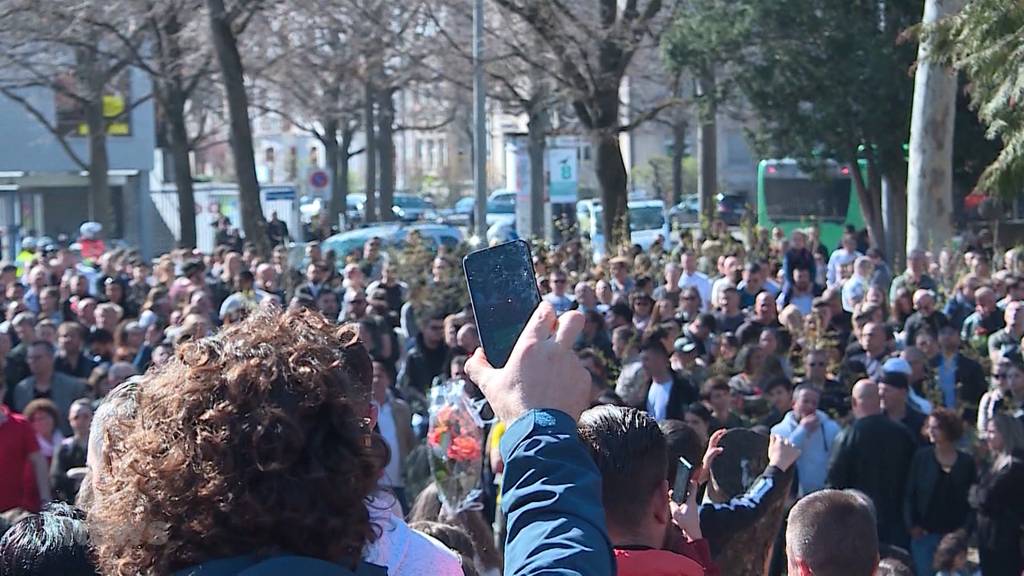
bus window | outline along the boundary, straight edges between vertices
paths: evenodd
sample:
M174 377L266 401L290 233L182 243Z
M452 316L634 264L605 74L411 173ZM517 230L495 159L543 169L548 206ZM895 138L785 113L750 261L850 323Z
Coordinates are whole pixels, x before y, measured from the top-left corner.
M837 177L824 180L795 177L770 177L764 179L764 198L766 215L773 221L801 220L814 219L821 221L831 221L842 222L846 220L849 206L852 180L848 177Z

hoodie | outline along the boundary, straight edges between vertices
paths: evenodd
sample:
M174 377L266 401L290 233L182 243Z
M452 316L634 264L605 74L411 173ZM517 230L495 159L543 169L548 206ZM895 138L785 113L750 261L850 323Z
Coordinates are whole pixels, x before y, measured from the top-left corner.
M825 485L833 443L840 430L838 424L822 411L817 410L820 426L812 432L808 432L806 428L800 425L800 418L791 410L785 416L782 421L771 429L771 433L788 439L802 451L796 463L799 494L801 496L823 489Z

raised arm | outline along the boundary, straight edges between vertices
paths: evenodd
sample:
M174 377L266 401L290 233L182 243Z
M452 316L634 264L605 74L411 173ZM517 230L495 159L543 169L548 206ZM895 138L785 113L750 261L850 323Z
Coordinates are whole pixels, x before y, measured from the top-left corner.
M571 310L558 319L552 306L545 301L533 314L504 368L493 369L480 348L466 365L467 373L486 395L496 415L510 425L500 443L504 464L502 506L507 516L507 536L505 554L505 575L575 575L602 576L614 574L614 557L605 524L599 472L576 435L576 420L588 403L589 376L571 349L583 325L583 315Z

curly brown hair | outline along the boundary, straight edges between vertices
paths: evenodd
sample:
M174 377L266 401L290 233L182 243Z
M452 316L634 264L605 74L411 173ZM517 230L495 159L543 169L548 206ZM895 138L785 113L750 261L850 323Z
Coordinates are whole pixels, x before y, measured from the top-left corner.
M320 314L303 311L278 312L262 310L215 336L186 343L168 363L147 374L139 384L137 416L118 423L118 443L109 447L109 473L94 479L95 501L89 518L102 573L117 575L171 572L210 560L248 554L267 555L285 553L353 564L359 560L364 544L376 538L363 500L374 490L380 469L370 450L368 421L372 371L369 357L352 328L330 325Z

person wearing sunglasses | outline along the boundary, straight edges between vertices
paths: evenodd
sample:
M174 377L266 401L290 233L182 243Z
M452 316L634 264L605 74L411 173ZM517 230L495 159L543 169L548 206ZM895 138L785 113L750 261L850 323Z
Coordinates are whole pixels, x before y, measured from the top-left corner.
M839 381L830 377L828 368L829 362L827 350L820 348L813 348L806 351L803 357L803 377L797 384L813 387L821 391L820 408L825 411L837 413L844 416L850 411L849 395Z
M992 387L983 395L979 404L977 424L978 436L983 439L987 433L989 421L1000 412L1007 411L1019 418L1024 416L1021 406L1024 405L1024 364L1019 355L1011 355L1007 354L996 365L992 373Z

